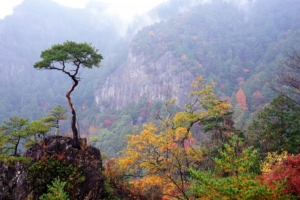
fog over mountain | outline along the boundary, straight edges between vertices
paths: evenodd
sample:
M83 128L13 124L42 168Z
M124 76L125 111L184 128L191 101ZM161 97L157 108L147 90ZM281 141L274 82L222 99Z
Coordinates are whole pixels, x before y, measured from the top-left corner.
M66 106L64 95L70 85L70 81L57 72L43 71L34 70L32 66L39 58L40 53L54 44L62 43L67 40L90 43L97 48L104 57L101 68L81 71L82 80L73 95L76 107L84 105L87 109L83 113L83 118L92 123L99 122L91 117L102 110L101 100L107 106L106 100L107 96L102 97L98 95L104 83L108 90L107 78L120 71L128 72L126 65L131 62L132 58L139 59L143 58L140 64L144 66L142 69L150 80L154 77L151 70L164 71L162 68L158 68L155 63L163 56L170 58L181 67L174 69L178 75L185 70L190 73L206 76L210 80L218 81L218 95L229 99L236 105L235 96L241 86L246 94L249 107L247 117L261 105L268 102L274 95L264 86L265 81L260 81L261 86L256 85L258 79L262 80L269 69L277 65L282 57L282 51L286 50L296 39L298 28L297 7L294 0L283 2L275 1L271 3L265 0L256 1L188 0L184 1L176 0L165 1L148 12L134 17L130 20L120 18L119 13L110 12L108 3L102 3L98 1L91 1L83 8L72 8L60 5L50 0L25 0L15 8L14 13L0 20L0 43L1 55L0 60L1 76L1 103L0 122L11 116L18 115L35 119L47 113L52 107L58 103ZM124 98L124 102L136 101L143 96L143 92L131 99L126 98L126 94L120 93ZM185 80L185 91L192 80ZM253 97L254 92L258 97L261 92L263 98ZM136 79L133 84L140 83ZM89 127L88 122L83 128ZM118 83L126 87L125 83ZM178 89L174 94L180 93ZM164 79L160 82L166 83Z
M37 61L41 52L54 44L61 43L68 40L91 43L102 53L105 59L100 69L92 72L86 71L81 72L83 77L81 85L91 85L90 89L82 88L89 97L84 99L89 99L91 105L94 99L93 92L93 83L84 81L101 82L107 74L115 68L121 63L126 60L127 48L131 37L141 28L146 25L160 20L159 16L151 17L144 15L144 17L137 17L130 25L126 22L122 21L116 13L112 13L106 12L107 4L96 1L90 1L84 9L75 9L60 5L50 0L38 1L40 0L24 0L21 4L14 8L14 14L6 16L3 20L0 20L0 32L1 38L0 42L1 56L0 64L1 68L1 101L3 106L0 118L1 122L10 116L19 115L26 117L35 118L39 117L49 109L46 105L52 106L58 103L65 105L64 96L65 91L69 87L69 83L62 74L52 72L38 71L33 69L33 63ZM42 92L52 90L55 95L47 95ZM96 74L100 74L100 77L96 78ZM31 114L27 112L33 110ZM44 109L35 109L36 107Z
M124 8L125 4L134 1L90 0L87 4L72 8L52 0L23 0L12 12L0 21L0 199L49 199L58 197L62 199L133 199L137 200L156 199L294 199L299 198L300 140L300 7L299 0L167 0L139 1L134 5Z

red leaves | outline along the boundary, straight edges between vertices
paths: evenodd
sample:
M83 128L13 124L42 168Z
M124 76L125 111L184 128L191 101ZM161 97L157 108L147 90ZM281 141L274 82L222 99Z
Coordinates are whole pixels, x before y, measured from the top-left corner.
M104 128L106 128L110 127L113 123L111 120L104 120L103 124Z
M286 182L284 192L287 194L295 195L300 195L300 154L296 155L298 156L289 156L281 162L276 164L272 167L272 171L269 173L263 174L263 178L266 183L270 186L274 186L274 182L278 182L286 180Z
M240 104L241 107L245 109L249 108L247 106L246 97L242 89L243 88L240 88L237 93L236 96L236 97L238 104Z

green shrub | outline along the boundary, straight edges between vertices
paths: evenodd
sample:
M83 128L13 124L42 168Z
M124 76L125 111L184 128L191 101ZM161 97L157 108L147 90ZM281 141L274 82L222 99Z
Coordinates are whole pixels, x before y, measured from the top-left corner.
M64 190L64 188L66 184L66 182L61 182L59 178L55 178L53 182L52 180L52 185L48 185L48 192L47 194L43 194L39 199L40 200L69 200L67 193Z
M62 160L59 160L52 157L48 158L42 155L42 158L28 167L27 170L27 179L28 181L34 189L33 193L36 197L47 192L47 185L49 185L58 178L65 183L65 187L67 194L75 194L74 190L75 190L77 185L85 180L84 174L84 170L82 165L74 166L76 165L69 164Z

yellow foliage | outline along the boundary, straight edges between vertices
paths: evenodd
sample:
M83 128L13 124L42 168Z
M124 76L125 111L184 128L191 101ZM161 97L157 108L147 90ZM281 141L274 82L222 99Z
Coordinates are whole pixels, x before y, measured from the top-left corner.
M203 158L203 153L199 146L195 146L196 141L193 137L192 128L193 124L200 122L203 118L226 114L232 106L224 101L218 100L212 88L216 85L213 81L211 84L204 84L203 77L199 77L192 84L194 91L190 93L190 97L194 98L193 103L186 104L186 111L177 113L173 116L169 116L159 124L154 125L154 123L144 124L141 131L135 135L126 135L127 145L125 150L119 154L119 169L124 172L131 173L133 177L140 177L130 181L134 189L146 195L152 192L159 192L153 196L149 195L154 199L158 197L158 193L163 194L182 195L186 197L185 191L188 186L188 169L191 167L198 167ZM170 105L175 103L175 100L170 100L165 103L167 111ZM228 164L232 161L228 159Z
M140 193L146 195L150 199L157 199L158 197L162 197L163 194L170 193L170 191L175 190L174 185L170 184L171 183L162 176L152 174L147 176L146 176L139 179L135 179L130 181L130 183L132 186L133 191L136 191L136 193Z
M180 127L176 129L175 132L175 140L178 141L179 141L188 137L188 132L186 128L184 127Z
M228 112L231 107L231 105L227 103L218 99L217 98L213 89L217 83L213 82L210 84L204 84L204 80L203 77L199 76L191 85L194 90L194 91L191 92L189 96L197 99L201 107L205 109L206 113L205 111L200 112L199 118L209 116L216 116L220 114L222 115Z
M127 136L128 143L125 151L120 154L119 161L120 169L135 174L141 174L142 178L133 180L131 182L135 189L139 188L138 190L143 192L144 194L154 188L160 188L163 193L167 194L178 189L179 186L182 187L183 183L179 176L179 172L186 174L188 167L195 166L201 161L203 153L199 147L194 147L193 144L194 139L186 127L179 127L173 129L164 124L156 126L152 123L143 126L143 130L139 134ZM184 142L189 143L188 147L185 147Z
M173 120L177 128L178 127L182 127L180 126L187 127L193 122L197 121L199 119L199 115L195 113L179 112L174 116Z
M288 156L288 152L286 151L281 152L283 153L273 152L269 152L262 165L261 168L262 173L265 174L271 172L271 167L277 163L279 163Z

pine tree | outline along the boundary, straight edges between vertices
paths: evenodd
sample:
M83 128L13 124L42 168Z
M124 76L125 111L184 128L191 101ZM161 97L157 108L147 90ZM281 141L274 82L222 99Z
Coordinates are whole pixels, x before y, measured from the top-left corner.
M67 193L63 190L66 184L66 182L63 182L58 179L60 178L56 178L52 183L52 185L48 186L48 192L47 194L43 194L39 199L40 200L69 200Z

